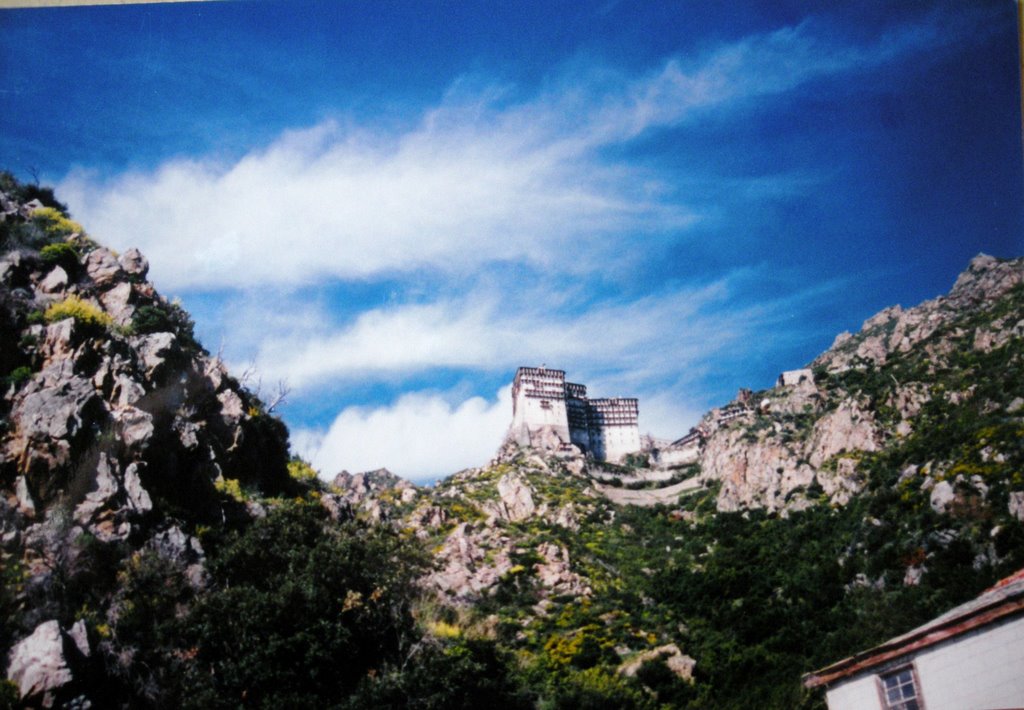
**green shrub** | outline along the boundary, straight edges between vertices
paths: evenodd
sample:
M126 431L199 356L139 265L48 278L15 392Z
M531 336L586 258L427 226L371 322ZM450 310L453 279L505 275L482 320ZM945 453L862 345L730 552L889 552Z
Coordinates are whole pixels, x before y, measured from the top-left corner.
M507 710L534 708L535 704L523 687L515 672L514 659L499 648L493 641L478 639L463 639L451 644L439 643L422 644L420 650L399 669L395 669L381 677L367 678L356 695L349 699L348 708L401 708L414 707L426 709L469 710L484 708Z
M80 257L78 252L74 246L68 242L58 242L51 244L47 244L39 251L44 262L57 265L61 267L70 274L77 269L80 262Z
M18 388L32 378L32 368L25 366L20 366L11 371L11 373L4 379L7 384Z
M557 686L551 707L560 710L626 710L630 708L645 708L654 707L653 702L640 690L631 683L614 672L600 667L595 667L572 673Z
M144 305L137 309L133 317L133 330L138 334L147 334L161 332L172 332L176 329L169 313L158 305Z
M353 693L367 675L376 675L389 665L398 665L417 638L411 611L412 581L422 566L412 549L390 529L349 524L339 526L330 522L320 505L281 505L240 533L231 535L212 557L209 567L214 587L196 605L183 626L195 661L188 682L191 687L185 706L209 708L230 707L336 707L339 701Z
M188 313L178 303L160 303L152 305L145 305L138 308L133 316L132 327L133 332L141 335L162 332L168 332L175 333L182 344L186 349L196 351L203 350L194 336L194 323Z
M18 685L10 680L5 679L0 682L0 708L4 709L17 707L20 695Z
M48 307L44 314L44 320L48 323L53 323L70 317L75 319L75 321L87 327L106 330L113 326L113 318L93 304L74 295L70 295L63 301L55 303Z

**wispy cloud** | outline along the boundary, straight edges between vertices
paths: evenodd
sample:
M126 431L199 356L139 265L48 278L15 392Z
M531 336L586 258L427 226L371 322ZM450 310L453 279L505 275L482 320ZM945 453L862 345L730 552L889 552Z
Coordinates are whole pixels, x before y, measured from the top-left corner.
M698 381L717 356L753 349L754 335L791 314L795 305L836 285L811 284L785 294L749 296L756 274L742 271L697 278L691 273L649 288L619 288L666 247L686 242L728 210L720 192L745 199L805 192L821 178L816 174L730 176L714 187L676 154L671 169L629 148L708 115L878 64L943 40L928 24L901 27L864 46L838 43L811 22L722 45L696 57L671 57L649 71L633 74L578 63L529 96L477 76L456 80L442 100L395 128L340 117L282 135L234 162L194 156L170 160L154 170L101 179L85 170L72 171L59 186L60 194L95 235L118 249L137 245L149 256L158 287L196 297L215 289L231 316L225 322L229 359L254 360L265 381L286 380L301 398L324 386L343 390L347 383L388 381L407 384L445 369L465 374L511 372L518 365L543 362L568 367L598 395L640 395L643 427L666 437L682 432L706 403ZM345 407L328 426L297 429L292 440L326 474L387 466L410 477L431 476L487 461L502 438L511 412L507 388L492 399L418 391L377 406ZM323 286L402 282L389 303L351 306L339 315ZM411 277L435 286L414 293L407 285ZM748 298L735 298L742 281Z
M634 391L673 379L690 387L699 371L728 349L744 349L753 336L789 318L810 302L833 295L842 284L834 281L810 284L777 294L748 292L765 277L759 270L742 269L708 284L674 289L630 299L598 298L586 290L570 295L554 287L505 282L478 286L448 297L370 308L339 324L332 324L328 306L315 304L303 291L292 295L268 294L265 300L252 296L226 307L236 325L235 340L246 340L251 347L237 356L252 360L267 381L286 380L299 396L325 385L378 380L399 380L442 369L505 373L524 363L571 363L580 376L602 378L610 385ZM261 315L273 310L288 317Z
M807 23L728 44L694 59L674 57L652 72L632 76L585 68L563 75L538 94L524 100L493 84L465 79L455 83L443 101L405 131L335 120L287 134L229 165L199 158L171 160L153 172L127 174L103 181L84 171L70 173L59 190L98 236L118 247L139 246L150 256L159 286L170 289L241 288L254 284L304 285L326 278L355 279L426 268L461 274L494 261L518 261L580 273L619 251L622 236L681 234L701 219L701 207L688 204L665 175L624 158L609 158L606 151L651 131L680 125L696 112L739 100L787 91L817 78L872 65L935 40L928 26L901 28L869 46L836 46Z
M537 286L517 289L513 283L492 290L479 288L451 298L371 309L361 313L351 322L332 329L327 314L317 319L296 295L294 304L277 300L282 312L296 313L300 322L320 322L320 326L299 336L292 324L283 322L278 332L267 322L253 356L261 372L271 380L285 379L296 389L315 387L325 382L420 373L433 369L458 368L492 371L512 368L524 362L575 362L578 367L600 369L603 363L615 363L616 369L652 374L672 362L671 370L683 363L710 356L722 346L749 331L752 319L764 310L729 307L727 279L707 285L624 301L559 302L559 295ZM249 306L258 311L262 306L257 301Z

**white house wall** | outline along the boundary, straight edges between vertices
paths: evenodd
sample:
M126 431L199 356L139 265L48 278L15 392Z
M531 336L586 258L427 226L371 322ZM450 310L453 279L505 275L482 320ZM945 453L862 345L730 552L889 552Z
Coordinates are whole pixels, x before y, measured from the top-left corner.
M928 710L968 710L984 708L1008 708L1024 706L1024 616L998 626L984 628L958 637L956 641L928 649L917 657L916 663L923 688L924 703Z
M826 695L829 710L874 710L882 708L878 691L877 676L873 674L869 674L856 677L829 689Z
M1024 708L1024 615L1007 622L982 628L959 636L920 652L913 660L921 686L919 690L927 710L980 710L990 708ZM858 675L828 690L827 699L829 710L871 710L883 707L877 688L877 673Z

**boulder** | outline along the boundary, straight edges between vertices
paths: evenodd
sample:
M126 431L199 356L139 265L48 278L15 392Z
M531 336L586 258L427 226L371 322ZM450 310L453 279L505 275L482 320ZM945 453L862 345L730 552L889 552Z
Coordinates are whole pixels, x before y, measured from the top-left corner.
M52 707L56 700L56 692L71 683L74 679L65 652L65 640L57 620L51 620L39 624L31 635L17 643L10 652L6 676L17 685L20 698L26 704L38 704L43 707Z
M112 398L117 408L123 408L135 404L145 396L146 391L144 386L129 377L125 375L117 375L113 389Z
M61 266L55 266L40 283L38 289L45 294L52 294L64 291L67 287L69 279L66 271Z
M126 467L123 477L124 488L130 507L138 513L145 513L151 511L153 507L152 500L142 484L140 473L146 468L145 462L133 462Z
M536 509L528 483L520 475L506 474L498 481L497 490L500 497L499 511L502 518L511 522L516 522L530 518Z
M74 318L67 318L47 326L45 330L45 335L39 352L45 362L50 363L56 360L73 358L75 348L76 324Z
M153 416L142 410L132 406L127 406L113 412L112 416L115 423L117 434L129 453L137 455L146 450L154 434Z
M1019 521L1024 522L1024 491L1014 491L1009 493L1009 502L1008 507L1009 513Z
M104 411L103 402L89 381L77 376L68 376L57 384L26 395L16 404L10 420L19 424L17 434L9 444L9 453L20 462L21 471L28 473L38 473L42 479L52 479L51 470L70 464L72 444L83 430L95 423Z
M106 454L100 454L90 481L90 489L83 499L75 508L74 517L79 523L88 524L100 510L106 507L114 507L113 499L117 496L121 488L118 480L119 466L117 460Z
M133 296L133 288L131 283L122 281L110 289L100 294L99 299L103 307L118 325L126 325L132 322L135 310L131 303Z
M149 265L148 261L142 253L136 248L131 248L122 254L117 261L122 270L130 276L138 280L144 280L148 273Z
M620 667L618 673L632 678L646 662L659 659L663 660L667 668L679 678L685 681L691 681L696 662L693 658L683 654L676 644L672 643L655 648L641 653Z
M351 519L353 517L352 508L348 501L341 495L330 493L321 494L320 502L321 506L325 509L333 521L339 522Z
M220 404L220 413L222 418L228 426L236 426L246 414L246 408L240 396L233 390L228 389L221 392L217 395L217 399Z
M948 481L938 481L931 490L930 499L930 504L933 510L938 513L946 513L956 498L954 486Z
M164 368L167 358L171 356L176 348L176 339L174 333L160 332L141 336L135 340L135 345L147 378L151 380L155 379Z
M101 247L95 249L88 254L85 260L85 269L90 278L101 288L111 285L122 280L123 271L113 252L108 249Z
M13 419L18 422L20 433L31 440L43 442L57 438L71 438L87 424L87 411L92 404L98 404L98 396L91 382L81 377L73 377L58 385L27 394L15 409Z

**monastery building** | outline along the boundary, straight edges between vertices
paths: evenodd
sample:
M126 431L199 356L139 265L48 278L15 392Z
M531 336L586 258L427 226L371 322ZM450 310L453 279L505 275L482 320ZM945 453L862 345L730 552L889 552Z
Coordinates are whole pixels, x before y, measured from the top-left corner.
M541 367L537 368L521 367L517 370L513 384L513 421L510 436L521 445L549 445L555 439L565 445L574 445L591 454L598 460L614 462L619 461L628 454L641 451L641 443L638 426L638 400L634 398L619 398L591 399L587 397L586 386L565 381L565 371Z

